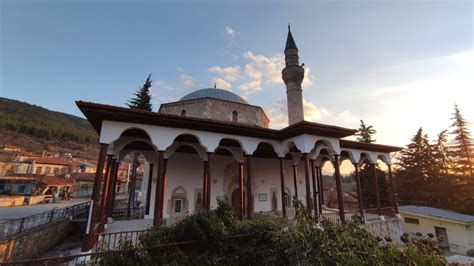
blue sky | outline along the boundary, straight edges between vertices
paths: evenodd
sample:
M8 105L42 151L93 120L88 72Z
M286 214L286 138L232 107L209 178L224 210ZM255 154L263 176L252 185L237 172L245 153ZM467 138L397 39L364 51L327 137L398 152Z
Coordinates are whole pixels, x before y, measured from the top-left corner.
M386 144L405 145L420 125L433 137L448 126L454 103L458 102L467 121L474 122L474 92L473 1L392 1L344 1L330 2L294 1L290 2L216 1L203 2L191 1L17 1L2 0L0 19L0 95L43 106L50 109L81 116L73 101L84 100L122 106L143 82L148 74L152 73L155 111L161 103L176 100L194 90L214 85L230 90L246 98L250 103L263 106L272 121L271 127L282 127L286 124L285 89L280 76L287 31L287 23L291 23L293 35L300 51L300 60L305 63L307 77L304 84L305 114L307 120L356 128L361 118L378 130L377 140Z

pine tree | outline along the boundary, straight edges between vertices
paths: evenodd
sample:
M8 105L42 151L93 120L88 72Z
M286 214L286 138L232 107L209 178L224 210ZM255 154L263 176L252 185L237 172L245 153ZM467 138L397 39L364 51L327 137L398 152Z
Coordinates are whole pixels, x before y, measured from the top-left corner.
M449 161L447 151L447 145L446 147L447 139L447 130L444 130L438 134L438 138L435 145L434 146L434 158L436 162L436 166L440 175L444 175L448 174Z
M148 111L152 111L150 88L152 85L151 75L150 73L143 85L143 86L136 91L133 98L127 104L129 108L136 109L144 110Z
M359 120L361 121L361 124L359 128L357 133L355 135L357 136L357 140L360 142L367 143L374 143L376 140L372 138L375 133L376 135L376 130L373 129L373 126L366 126L363 120Z
M423 133L421 126L415 135L411 140L411 143L401 151L401 155L397 164L398 168L396 172L397 184L397 192L402 203L407 204L428 204L432 199L432 192L427 188L433 184L438 184L439 178L435 160L433 147L429 142L428 136Z
M453 170L460 175L464 175L469 174L473 177L473 169L472 162L470 159L471 154L470 137L470 133L468 129L466 120L463 117L457 104L455 104L455 111L452 118L453 122L451 126L454 129L450 133L454 135L455 145L451 149L450 153L453 165Z

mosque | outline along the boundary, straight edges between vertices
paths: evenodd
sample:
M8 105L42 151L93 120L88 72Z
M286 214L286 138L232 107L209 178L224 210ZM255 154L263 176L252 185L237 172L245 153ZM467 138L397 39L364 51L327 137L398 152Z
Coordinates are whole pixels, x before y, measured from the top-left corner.
M374 164L379 160L387 165L391 214L399 216L393 185L390 153L398 151L399 147L376 144L368 144L343 139L355 134L357 130L342 127L304 121L302 85L305 69L300 65L297 46L289 29L284 53L286 66L282 71L282 78L286 86L289 126L278 130L269 128L270 119L260 106L253 105L234 93L216 88L208 88L195 91L174 102L162 104L157 113L82 101L77 101L77 106L100 135L100 153L92 198L94 202L87 229L88 235L102 231L112 211L114 199L118 162L131 152L140 152L146 159L143 185L146 211L145 218L150 220L154 226L159 226L164 219L173 221L202 210L215 208L220 200L228 202L234 209L240 219L251 219L258 215L274 215L292 219L294 214L293 199L299 199L319 220L324 218L325 208L321 167L328 161L333 165L337 196L336 220L344 222L348 213L343 198L344 193L341 183L340 165L343 160L348 160L354 165L357 178L358 205L357 212L365 216L370 210L364 210L359 175L359 165L363 162ZM378 184L375 178L375 204L377 208L371 212L382 220L389 215L381 205Z

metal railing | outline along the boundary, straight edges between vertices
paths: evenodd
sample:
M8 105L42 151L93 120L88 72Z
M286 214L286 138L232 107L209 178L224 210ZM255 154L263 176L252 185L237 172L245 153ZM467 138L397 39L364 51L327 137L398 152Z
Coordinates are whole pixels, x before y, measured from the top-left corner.
M372 208L370 209L366 209L365 211L366 215L365 216L367 221L370 221L379 220L379 216L378 209L376 208ZM383 207L385 208L380 208L380 215L382 215L387 219L391 219L396 217L395 213L394 208L390 207Z
M108 251L120 249L120 244L124 241L130 241L135 246L139 241L139 237L148 230L136 230L134 231L117 232L111 233L104 233L93 235L96 239L96 244L92 251L96 252L103 251Z
M113 250L96 252L83 254L54 257L34 259L23 260L7 262L2 262L2 265L16 265L14 266L40 265L100 265L104 263L104 259L120 256L131 255L137 250L134 249L121 249L117 250ZM143 248L149 252L152 251L164 250L169 251L188 246L194 246L202 243L199 241L185 241L181 242L178 242L162 244ZM224 240L244 240L250 237L254 236L254 234L248 234L244 235L237 235L224 238Z
M53 210L41 213L36 214L29 216L8 221L0 224L0 240L3 240L14 235L28 231L40 226L50 223L62 220L71 219L89 210L90 202L86 202L74 205L63 208L54 208Z
M340 217L339 212L331 212L329 213L324 213L321 215L322 219L325 219L330 221L334 223L339 223L340 221ZM353 215L358 214L360 213L356 211L350 211L344 213L345 220L349 220L351 219Z
M130 210L130 214L128 213L127 208L114 208L112 212L111 217L115 220L124 220L139 219L143 219L145 214L145 207L138 207Z

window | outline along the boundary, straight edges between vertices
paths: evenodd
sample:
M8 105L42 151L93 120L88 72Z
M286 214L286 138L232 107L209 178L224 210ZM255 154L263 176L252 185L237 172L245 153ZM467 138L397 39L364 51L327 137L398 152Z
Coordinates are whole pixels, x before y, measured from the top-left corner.
M186 116L186 110L183 109L181 112L181 116Z
M181 213L182 209L182 199L175 199L174 202L174 212L177 213Z
M42 171L42 167L37 167L36 170L36 174L41 174Z
M233 111L232 114L232 121L234 122L238 122L238 113L235 111Z
M26 190L26 185L18 185L17 189L17 193L20 194L24 194Z
M59 168L57 167L55 167L53 171L54 171L54 175L58 175L59 173Z
M292 206L292 202L291 193L288 188L284 189L286 190L284 196L284 203L286 208L291 208Z
M419 219L406 217L404 219L405 223L418 224L419 224Z
M51 173L51 167L46 167L45 170L45 174L47 175Z

